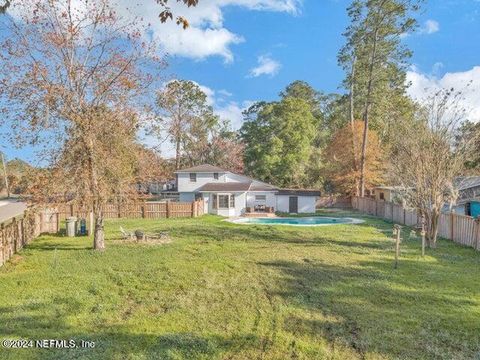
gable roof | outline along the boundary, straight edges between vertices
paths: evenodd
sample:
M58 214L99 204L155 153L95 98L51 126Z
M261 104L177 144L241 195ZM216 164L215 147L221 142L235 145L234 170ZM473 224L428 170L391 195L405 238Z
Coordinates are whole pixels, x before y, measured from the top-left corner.
M278 188L272 185L255 180L253 180L249 189L249 191L255 192L256 191L276 191L279 189Z
M181 169L174 172L177 173L188 173L197 172L202 173L200 172L207 173L213 173L217 172L219 173L223 173L227 172L227 171L219 167L208 164L203 164L201 165L200 165L184 169Z
M471 176L467 177L459 177L455 179L454 183L458 190L461 191L469 189L475 187L480 187L480 176Z
M236 192L234 191L243 192L267 191L272 191L277 192L278 188L267 184L259 183L255 181L251 181L247 182L216 182L208 183L204 185L197 190L199 192L218 192L225 191Z
M208 183L204 185L197 190L199 192L219 192L223 191L230 192L245 192L249 190L251 182L247 183L241 182L215 182L213 183Z
M319 197L321 196L321 192L316 190L304 189L280 189L277 194L278 195L284 195L303 196L315 196Z

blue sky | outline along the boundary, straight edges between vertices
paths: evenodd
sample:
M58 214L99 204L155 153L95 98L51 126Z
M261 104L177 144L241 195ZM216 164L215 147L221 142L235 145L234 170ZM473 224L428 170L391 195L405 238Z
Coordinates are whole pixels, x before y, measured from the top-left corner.
M338 88L344 74L337 64L336 55L344 40L342 34L349 20L345 12L350 0L306 0L298 4L298 13L266 11L256 11L236 6L223 8L224 27L234 33L242 36L245 41L230 46L234 59L227 64L222 56L215 55L202 59L175 57L171 59L171 70L175 75L183 78L192 79L214 91L225 90L233 95L227 98L220 96L221 101L233 102L240 106L246 102L257 100L272 100L276 98L279 91L296 79L306 80L316 88L328 92L343 91ZM473 0L430 0L418 17L420 27L417 33L403 39L413 51L411 81L430 87L447 85L443 78L446 74L468 72L480 65L480 2ZM259 57L267 58L278 64L279 68L275 74L264 74L257 77L249 76L251 70L257 66ZM414 87L412 96L420 95L423 89ZM466 74L472 77L477 74ZM216 104L221 108L222 104Z
M241 125L241 111L252 102L258 100L274 100L285 86L297 79L308 81L313 87L326 92L337 92L344 75L341 69L337 66L336 55L343 42L342 32L348 24L346 9L351 0L201 0L199 8L186 10L174 4L174 9L185 15L191 22L191 28L184 32L173 24L160 24L157 19L158 9L154 1L146 2L138 10L147 20L155 23L155 34L166 51L170 54L168 76L194 80L202 86L209 96L210 102L221 117L230 119L237 128ZM417 33L406 36L404 40L414 52L408 77L413 83L410 93L412 97L421 98L426 88L453 87L462 88L471 80L475 82L465 100L465 106L469 108L472 120L480 120L480 0L429 0L418 17L420 28ZM16 150L8 144L1 144L9 158L17 156L34 160L31 150Z

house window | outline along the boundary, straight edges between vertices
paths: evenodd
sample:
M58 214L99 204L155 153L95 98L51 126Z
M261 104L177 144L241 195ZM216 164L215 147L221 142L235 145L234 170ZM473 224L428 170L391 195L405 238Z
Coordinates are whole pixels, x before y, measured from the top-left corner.
M218 198L218 208L221 209L228 209L229 207L229 195L219 195Z
M197 178L196 173L190 173L190 182L196 182L197 180Z
M385 197L383 192L380 192L380 200L385 200Z
M214 175L214 179L217 180L219 179L219 174L217 173L212 174Z
M225 209L234 208L235 206L235 195L231 194L230 195L226 194L216 195L218 194L212 194L212 209L216 210L221 209Z
M266 195L256 195L255 198L256 201L266 201Z

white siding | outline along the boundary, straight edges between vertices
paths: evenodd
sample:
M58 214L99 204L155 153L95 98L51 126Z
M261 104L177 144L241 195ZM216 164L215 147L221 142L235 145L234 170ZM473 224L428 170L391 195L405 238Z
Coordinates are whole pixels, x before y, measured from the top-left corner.
M315 207L317 196L298 196L298 213L315 213L316 209ZM290 195L277 195L277 211L282 212L289 213L289 201Z
M179 195L179 201L182 202L193 202L195 199L195 193L191 192L181 192Z
M232 173L228 173L226 174L225 175L225 182L241 182L243 183L253 181L247 177L240 175Z
M183 192L194 192L204 185L208 183L219 182L223 183L227 181L226 174L224 173L219 173L219 180L214 179L214 173L196 173L197 177L196 182L190 182L190 173L177 173L178 179L178 192L182 193Z
M225 209L213 209L213 194L209 193L203 196L208 198L207 203L208 201L208 213L228 217L239 216L243 215L245 211L246 197L246 193L216 193L217 195L224 194L235 194L235 208Z
M283 196L277 195L276 198L276 211L281 212L288 213L289 211L289 196Z
M276 207L276 203L275 194L274 192L248 192L247 195L247 207L252 207L252 208L260 203L255 200L255 195L262 195L266 196L266 200L263 204L268 207Z

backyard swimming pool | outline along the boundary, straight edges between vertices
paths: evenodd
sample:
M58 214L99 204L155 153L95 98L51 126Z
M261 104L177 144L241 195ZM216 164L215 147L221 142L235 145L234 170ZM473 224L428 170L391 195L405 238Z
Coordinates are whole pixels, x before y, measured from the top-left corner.
M284 218L241 218L229 220L231 222L239 224L272 225L281 225L304 226L319 226L341 224L357 224L365 222L359 219L351 218L317 217L286 217Z

